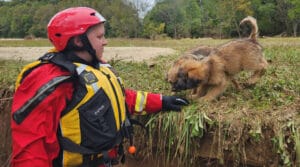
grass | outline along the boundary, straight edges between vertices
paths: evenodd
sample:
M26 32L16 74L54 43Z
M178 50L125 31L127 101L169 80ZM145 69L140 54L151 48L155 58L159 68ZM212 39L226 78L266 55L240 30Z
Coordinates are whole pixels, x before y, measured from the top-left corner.
M0 39L0 47L40 47L51 46L51 44L48 39L39 39L31 40L15 39Z
M300 39L296 38L287 38L285 39L278 38L274 39L260 39L261 43L265 48L264 53L267 59L271 62L266 74L254 88L237 91L232 87L227 90L218 102L205 104L207 103L192 102L192 105L185 108L183 113L173 113L153 116L149 118L148 125L152 130L152 137L145 140L152 140L152 145L145 145L152 150L148 149L142 153L153 151L152 148L156 148L155 151L159 156L164 156L166 160L174 161L174 157L179 158L181 165L197 166L199 162L197 156L202 148L201 144L205 144L205 135L212 132L214 135L212 145L218 145L217 152L213 155L206 154L207 158L217 158L220 164L228 165L230 158L226 159L226 152L230 151L234 160L239 163L250 163L247 157L251 160L255 160L255 154L260 154L259 149L250 154L246 146L254 142L253 147L259 147L263 144L265 149L275 150L264 157L265 161L256 162L260 165L264 165L268 166L272 163L281 166L293 166L297 165L295 159L296 154L299 150L299 126L293 126L298 130L293 130L287 125L290 121L299 124L299 106L300 84L299 80L300 50ZM134 89L145 90L169 94L170 87L164 80L164 75L170 64L179 55L173 55L166 57L158 58L156 66L151 68L147 64L123 63L117 63L114 65L126 82L126 85ZM154 44L148 45L153 46L170 47L179 50L184 50L198 43L215 46L228 40L196 40L186 39L181 41L158 41L159 45ZM242 73L240 77L242 80L246 78L247 74ZM181 92L181 95L186 95L190 92ZM277 141L277 144L271 141ZM299 160L299 152L297 156Z
M9 86L13 86L14 83L16 79L16 77L21 70L22 68L27 62L22 61L18 61L4 60L0 60L0 82L3 88L4 85Z
M275 165L280 166L300 166L300 85L299 79L300 75L300 38L265 38L259 40L264 48L265 57L271 62L266 74L255 87L239 91L230 86L217 102L208 103L193 101L180 113L172 112L140 117L150 129L150 135L141 135L142 131L136 130L136 138L139 152L136 156L142 155L143 157L154 156L167 160L160 166L164 166L168 163L177 162L177 166L199 166L216 165L238 166L242 164L265 166ZM188 39L174 40L168 39L155 41L140 39L108 39L110 46L121 46L132 47L136 46L157 47L168 47L178 50L179 54L158 57L154 66L148 66L147 62L138 63L130 62L110 61L125 82L126 88L155 92L170 95L170 85L164 81L165 72L182 51L200 44L216 46L229 40L207 39ZM0 61L0 79L2 88L12 88L16 76L26 62ZM39 40L18 40L14 42L6 40L0 40L0 47L15 46L50 46L46 39ZM188 97L189 91L183 91L176 95ZM245 80L249 74L241 72L240 79ZM259 155L261 159L257 159Z
M196 41L199 43L207 43L208 41L212 44L218 43L222 40L215 40L206 38L198 39L186 39L176 40L172 39L158 40L135 39L133 39L113 38L109 39L108 40L108 46L119 46L124 47L139 46L143 46L147 47L152 46L161 47L180 48L185 46L189 46L196 43L194 42ZM51 46L51 44L48 39L41 39L37 38L39 39L28 40L18 39L0 39L0 47L24 47L22 46L31 47L38 47L36 46L42 47L46 46Z

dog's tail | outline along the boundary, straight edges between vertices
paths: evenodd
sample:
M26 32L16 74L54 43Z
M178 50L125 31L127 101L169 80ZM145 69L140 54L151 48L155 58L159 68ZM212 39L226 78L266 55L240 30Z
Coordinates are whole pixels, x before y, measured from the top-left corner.
M253 40L256 40L258 35L258 29L257 22L255 18L251 16L247 16L247 17L243 19L240 23L240 25L244 24L245 23L249 23L251 24L251 28L252 30L250 35L249 38Z

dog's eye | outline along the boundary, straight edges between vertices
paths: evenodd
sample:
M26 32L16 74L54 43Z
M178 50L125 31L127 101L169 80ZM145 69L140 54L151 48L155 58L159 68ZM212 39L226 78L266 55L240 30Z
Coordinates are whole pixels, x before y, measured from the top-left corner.
M202 83L201 82L201 80L197 79L191 79L192 82L196 84Z
M184 78L188 77L188 74L183 72L178 72L177 76L180 78Z

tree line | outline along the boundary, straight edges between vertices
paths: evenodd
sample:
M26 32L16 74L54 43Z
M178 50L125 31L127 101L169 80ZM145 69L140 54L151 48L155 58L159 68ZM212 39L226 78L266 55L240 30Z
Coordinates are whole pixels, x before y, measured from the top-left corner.
M16 0L6 1L0 0L0 38L22 38L30 36L33 37L46 37L46 30L47 24L50 19L55 13L68 7L79 6L86 6L94 8L98 11L107 19L106 28L106 37L113 37L142 38L149 38L154 39L158 37L184 38L187 37L193 38L206 37L211 37L224 38L240 36L248 32L242 31L239 25L240 20L249 15L253 16L257 18L260 31L260 35L265 36L284 35L282 36L297 36L300 31L299 27L300 21L300 0L201 0L156 0L156 4L144 17L140 18L140 12L144 10L142 4L147 5L147 1L135 0L101 0L97 1L93 0Z

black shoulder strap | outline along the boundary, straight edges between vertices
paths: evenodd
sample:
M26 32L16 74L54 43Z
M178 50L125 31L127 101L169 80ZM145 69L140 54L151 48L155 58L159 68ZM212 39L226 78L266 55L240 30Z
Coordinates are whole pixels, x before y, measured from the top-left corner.
M61 83L70 79L72 77L70 76L60 76L54 78L40 88L39 89L34 96L30 99L19 109L15 112L13 114L13 119L17 122L15 123L20 124L32 111L37 105L51 93L55 90L56 86Z
M47 53L43 56L39 58L39 60L44 61L48 61L61 67L64 68L69 71L72 75L76 75L76 66L70 61L66 59L65 55L61 54L63 53L55 52L50 52L48 53Z

